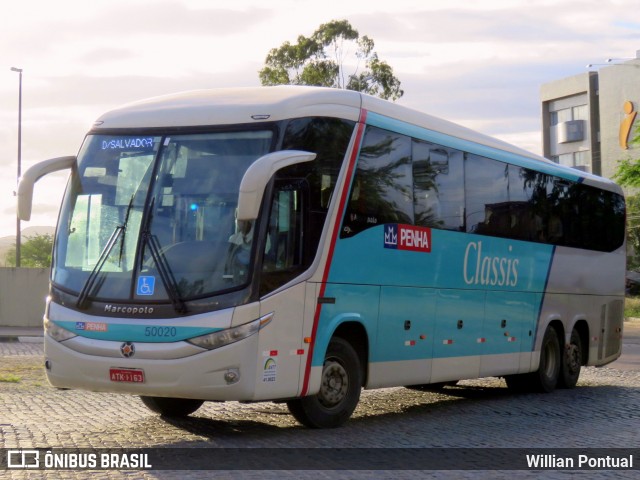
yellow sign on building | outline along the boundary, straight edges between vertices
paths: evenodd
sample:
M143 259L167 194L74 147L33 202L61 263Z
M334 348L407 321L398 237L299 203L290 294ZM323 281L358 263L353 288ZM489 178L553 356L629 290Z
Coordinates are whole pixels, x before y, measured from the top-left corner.
M623 108L624 110L625 116L620 125L619 136L620 147L625 150L629 148L628 143L630 134L637 112L635 112L633 103L630 101L625 101Z

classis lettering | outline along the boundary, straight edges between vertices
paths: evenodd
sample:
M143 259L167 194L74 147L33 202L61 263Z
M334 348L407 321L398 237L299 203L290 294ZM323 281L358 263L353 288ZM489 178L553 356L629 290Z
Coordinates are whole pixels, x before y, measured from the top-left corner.
M463 273L464 280L467 285L508 286L513 287L517 286L518 280L518 273L519 259L508 256L487 256L483 255L482 246L482 241L477 242L471 242L467 245L464 258ZM509 252L512 252L512 246L509 246Z

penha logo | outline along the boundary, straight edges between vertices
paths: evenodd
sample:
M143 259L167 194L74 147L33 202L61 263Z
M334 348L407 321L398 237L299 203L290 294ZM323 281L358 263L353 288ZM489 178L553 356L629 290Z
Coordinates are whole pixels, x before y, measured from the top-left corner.
M397 247L397 240L398 236L397 231L399 225L391 224L389 225L385 225L384 244L385 248L389 248L396 249Z
M408 225L396 224L387 224L384 228L384 247L392 249L431 253L431 229L427 227L420 227Z

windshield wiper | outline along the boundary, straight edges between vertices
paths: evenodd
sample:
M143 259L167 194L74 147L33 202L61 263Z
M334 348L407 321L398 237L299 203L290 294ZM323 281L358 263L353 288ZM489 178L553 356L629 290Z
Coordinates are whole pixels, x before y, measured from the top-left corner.
M95 282L111 251L124 231L126 227L124 226L117 226L112 233L107 243L102 251L98 260L92 271L84 284L76 303L77 308L82 309L85 307L85 303L90 293L93 289Z
M93 290L97 279L109 255L120 238L121 237L119 257L119 265L122 260L126 230L128 224L130 212L134 201L133 194L128 205L123 225L116 226L107 242L89 276L84 284L75 306L80 309L85 308L86 301ZM104 281L104 277L95 289L98 290Z
M151 234L146 230L143 234L143 245L149 246L149 250L156 266L161 280L167 294L173 305L175 311L180 314L186 313L187 309L185 304L180 295L177 282L169 264L162 250L159 242L156 236Z
M158 240L156 236L150 233L150 228L155 202L155 196L151 201L147 210L148 214L142 234L142 244L140 257L140 261L144 263L144 250L147 245L153 260L156 265L162 283L168 296L172 303L176 313L183 314L187 312L186 304L181 297L178 285L174 275Z

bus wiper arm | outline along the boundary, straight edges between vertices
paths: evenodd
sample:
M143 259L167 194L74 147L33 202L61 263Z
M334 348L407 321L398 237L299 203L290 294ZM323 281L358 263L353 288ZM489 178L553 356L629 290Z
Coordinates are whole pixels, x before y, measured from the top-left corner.
M143 233L143 245L147 245L158 270L163 285L173 305L175 311L181 314L186 313L187 309L185 304L180 295L177 282L157 239L158 238L147 231Z
M133 205L135 195L136 194L132 195L128 205L123 226L122 227L124 231L123 234L120 245L119 257L118 264L121 265L124 251L125 243L126 228L128 224L131 210Z
M84 284L76 303L77 308L83 308L88 297L93 288L97 278L105 263L110 253L125 229L125 225L122 225L115 228L100 255L86 282Z
M93 289L98 275L102 270L103 266L118 240L122 236L120 247L119 260L121 264L123 253L125 236L130 214L134 199L134 195L132 195L127 208L124 223L115 228L100 255L96 263L82 289L76 303L77 308L83 309L86 301Z

